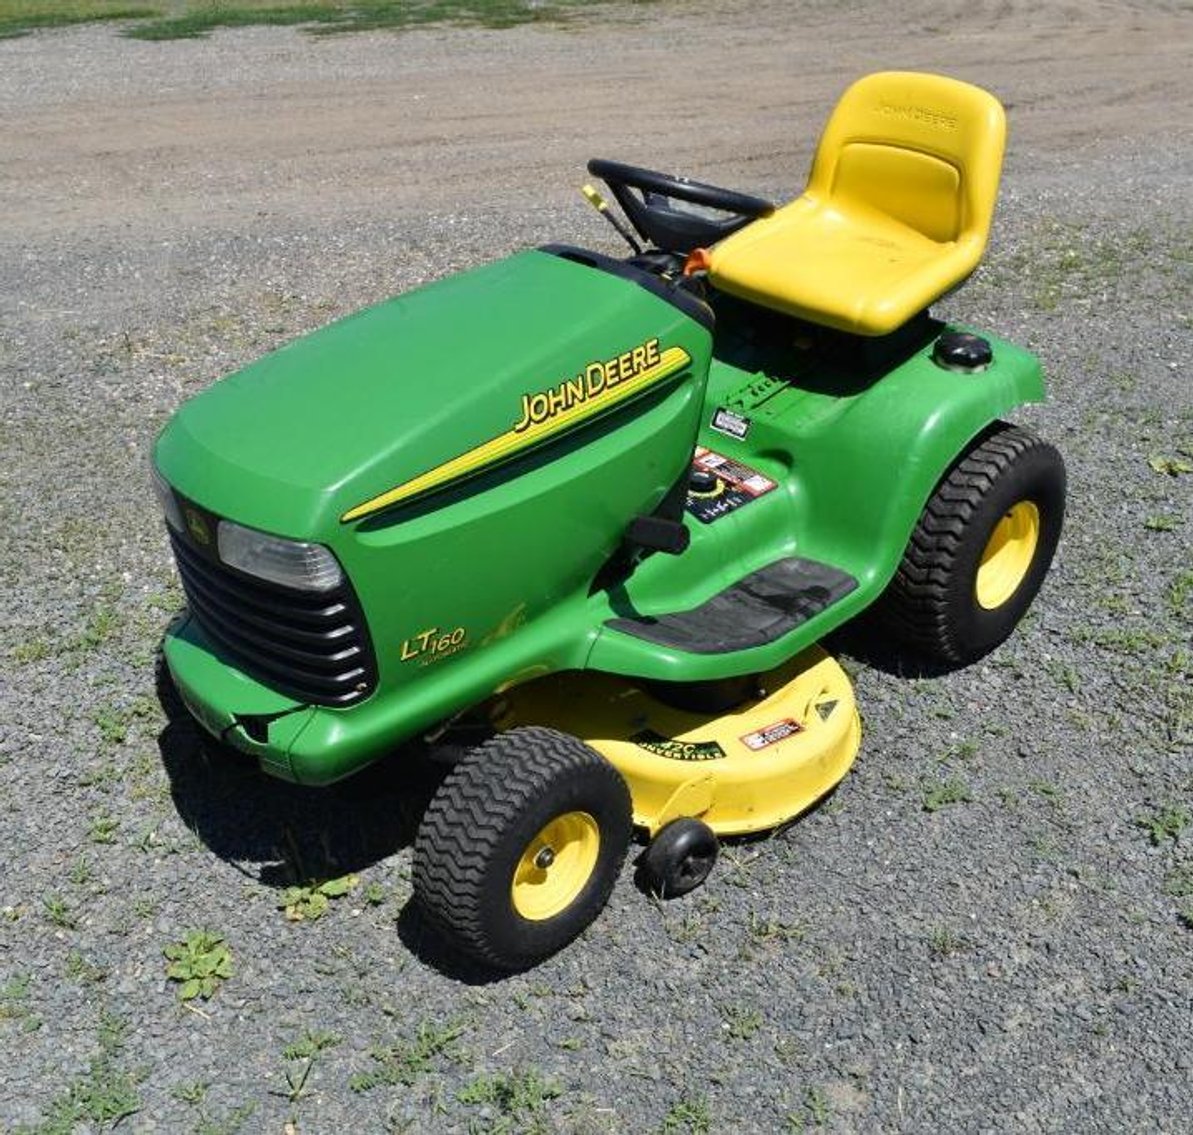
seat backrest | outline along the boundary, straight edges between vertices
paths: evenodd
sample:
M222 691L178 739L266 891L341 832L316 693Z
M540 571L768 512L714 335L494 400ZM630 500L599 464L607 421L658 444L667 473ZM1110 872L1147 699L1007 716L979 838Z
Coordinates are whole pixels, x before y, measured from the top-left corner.
M974 241L985 247L997 194L1006 135L1005 114L999 100L979 87L939 75L911 72L879 72L856 81L841 97L820 139L805 196L867 211L874 211L910 227L937 242Z

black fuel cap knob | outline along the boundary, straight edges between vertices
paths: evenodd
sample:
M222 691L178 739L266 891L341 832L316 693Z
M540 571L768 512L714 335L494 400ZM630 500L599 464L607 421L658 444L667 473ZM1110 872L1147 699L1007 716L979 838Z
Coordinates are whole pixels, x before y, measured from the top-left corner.
M987 369L992 361L992 350L989 341L977 335L964 332L946 332L937 339L933 352L933 359L935 363L945 369L962 373L976 373Z

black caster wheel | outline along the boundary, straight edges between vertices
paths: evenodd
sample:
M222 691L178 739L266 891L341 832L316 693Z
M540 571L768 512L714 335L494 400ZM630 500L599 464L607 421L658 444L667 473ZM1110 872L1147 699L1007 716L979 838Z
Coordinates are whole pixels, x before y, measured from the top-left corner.
M639 867L641 884L651 893L663 898L679 897L693 890L705 881L715 864L719 849L719 843L711 828L697 818L684 817L672 821L663 827L650 843L641 858Z

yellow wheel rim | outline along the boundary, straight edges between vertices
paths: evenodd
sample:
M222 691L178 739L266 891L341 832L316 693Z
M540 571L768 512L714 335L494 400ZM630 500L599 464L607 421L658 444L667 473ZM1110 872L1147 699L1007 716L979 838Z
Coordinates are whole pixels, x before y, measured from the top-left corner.
M552 918L562 912L580 895L595 869L600 847L599 827L593 817L586 812L574 811L558 816L541 829L526 847L515 868L511 889L513 908L525 919L536 921Z
M1039 541L1040 523L1039 509L1032 501L1019 501L1005 514L995 527L983 552L976 578L976 599L981 608L990 610L1000 607L1010 599L1026 577L1034 558Z

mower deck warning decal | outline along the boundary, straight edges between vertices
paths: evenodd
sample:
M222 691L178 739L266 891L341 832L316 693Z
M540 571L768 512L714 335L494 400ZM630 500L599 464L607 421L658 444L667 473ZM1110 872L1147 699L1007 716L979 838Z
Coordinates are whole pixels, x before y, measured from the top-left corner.
M709 491L689 491L686 503L686 511L704 524L710 523L777 488L778 483L753 468L707 448L698 446L694 454L692 466L694 473L701 472L716 479Z
M741 740L751 751L759 751L802 731L802 726L793 719L788 718L742 736Z

